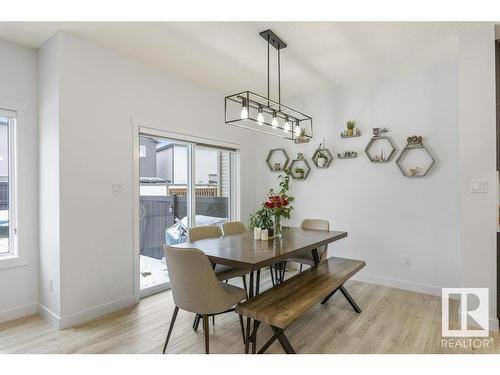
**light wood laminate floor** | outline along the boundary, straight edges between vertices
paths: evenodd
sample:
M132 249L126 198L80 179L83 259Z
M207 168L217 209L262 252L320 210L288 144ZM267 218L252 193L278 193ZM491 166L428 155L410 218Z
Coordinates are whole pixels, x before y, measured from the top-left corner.
M297 353L500 353L500 337L498 333L491 333L488 348L475 349L469 348L441 348L441 298L365 283L351 281L346 284L347 288L363 310L361 314L355 313L340 292L331 298L327 305L318 305L289 327L286 332ZM167 291L144 299L137 305L70 329L59 331L54 329L42 319L35 315L9 322L0 324L0 353L161 353L165 337L174 307L171 292ZM215 325L210 324L210 353L243 353L244 349L238 318L235 312L216 317ZM192 327L194 314L180 310L167 353L204 353L203 329L193 332ZM271 336L271 330L265 326L260 326L258 339L259 347ZM284 353L276 341L269 349L269 353ZM270 280L264 279L264 285L268 288ZM455 305L451 307L455 310L459 307Z

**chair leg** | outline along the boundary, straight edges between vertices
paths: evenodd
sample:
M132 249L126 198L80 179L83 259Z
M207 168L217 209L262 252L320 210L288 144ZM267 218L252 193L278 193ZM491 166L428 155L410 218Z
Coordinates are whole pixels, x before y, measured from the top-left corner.
M176 306L174 310L172 318L170 324L166 339L164 345L163 350L163 354L165 354L166 348L172 332L173 328L177 315L179 308Z
M300 268L299 272L302 272L303 268L303 264L300 264Z
M200 321L202 317L200 314L196 314L195 319L193 325L193 330L196 332L198 329Z
M205 350L206 354L209 354L209 330L208 315L203 315L203 324L205 343Z
M215 315L212 315L212 324L215 325Z
M284 260L282 267L282 278L281 282L283 282L285 279L285 275L287 262L285 261Z
M275 283L273 271L273 267L271 266L269 266L269 268L271 276L272 285L275 286Z

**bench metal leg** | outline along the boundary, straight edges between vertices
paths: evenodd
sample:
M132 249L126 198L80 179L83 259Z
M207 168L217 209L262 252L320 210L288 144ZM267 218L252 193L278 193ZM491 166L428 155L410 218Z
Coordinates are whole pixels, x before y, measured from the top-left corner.
M245 348L245 354L248 354L249 352L250 333L251 324L251 320L248 316L246 324L246 331Z
M354 300L344 287L342 284L339 289L350 304L357 313L361 313L361 310Z
M243 342L244 344L246 343L245 330L243 321L243 317L242 315L238 315L239 317L240 325L242 333Z
M263 346L258 352L257 354L263 354L278 337L281 333L281 330L277 330L279 331L275 331L273 335Z
M257 333L260 323L260 321L256 320L254 320L254 325L252 335L252 354L254 354L256 353L257 337Z
M271 327L275 333L279 333L277 337L282 347L287 354L296 354L295 350L293 348L284 333L284 331L276 327L272 326Z
M336 289L329 294L321 303L322 304L326 304L331 297L335 294L338 289L338 288Z
M326 304L330 298L334 295L337 290L340 290L349 303L352 307L357 313L361 313L362 310L361 310L352 297L348 292L342 284L340 287L336 289L327 296L321 303L322 304Z

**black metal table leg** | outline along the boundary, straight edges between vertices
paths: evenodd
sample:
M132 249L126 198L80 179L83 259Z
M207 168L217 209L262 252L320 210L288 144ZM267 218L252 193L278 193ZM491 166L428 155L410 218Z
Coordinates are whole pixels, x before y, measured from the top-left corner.
M311 250L311 251L315 264L319 264L320 263L320 259L319 257L318 250L316 249L315 249Z
M344 287L342 284L339 289L350 304L357 313L361 313L361 310L354 300Z
M249 299L253 298L254 296L254 271L250 271L249 274L249 292L248 290Z
M256 272L255 292L254 296L257 296L259 294L260 286L260 274L261 270L259 268Z

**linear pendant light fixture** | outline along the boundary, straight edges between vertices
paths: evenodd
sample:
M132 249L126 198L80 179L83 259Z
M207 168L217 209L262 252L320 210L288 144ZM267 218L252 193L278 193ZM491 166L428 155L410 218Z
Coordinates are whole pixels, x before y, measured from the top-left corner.
M229 125L245 128L295 141L295 143L302 143L309 142L313 135L312 122L311 117L291 108L286 106L281 103L281 67L280 50L288 46L271 30L267 30L260 33L260 36L266 40L267 44L267 97L248 91L241 92L225 97L225 122ZM270 99L270 46L274 47L277 51L278 93L278 101Z

